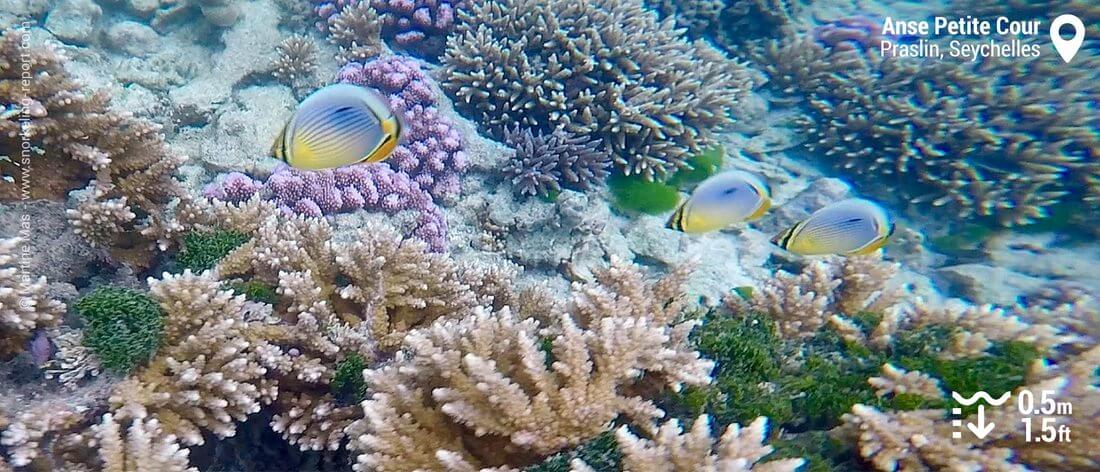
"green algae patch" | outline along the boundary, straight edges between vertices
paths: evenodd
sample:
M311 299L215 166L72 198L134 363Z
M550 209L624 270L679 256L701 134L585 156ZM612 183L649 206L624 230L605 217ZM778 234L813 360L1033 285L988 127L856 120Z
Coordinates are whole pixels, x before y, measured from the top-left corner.
M188 269L196 273L211 269L216 265L218 261L230 252L246 242L251 238L247 235L234 231L193 232L187 234L184 238L183 248L177 257L177 263L181 269Z
M105 368L120 373L125 373L151 358L163 339L164 311L156 301L143 292L119 287L101 287L81 298L74 307L85 323L83 343L94 352Z
M622 457L613 431L607 431L573 449L555 454L534 465L527 467L524 472L568 472L572 470L570 463L575 457L583 461L597 472L621 472L621 461Z
M693 185L701 182L712 176L720 171L725 157L725 150L723 146L719 145L708 149L688 159L687 162L690 167L682 168L675 173L667 182L670 185L677 187L683 187Z
M645 178L635 175L630 176L620 175L615 175L608 179L608 186L613 198L613 203L616 208L630 212L638 212L651 215L658 215L672 211L678 205L680 198L677 188L662 182L645 180Z
M243 294L250 301L274 305L277 300L277 295L275 287L256 280L250 280L245 282L232 282L227 286L237 294Z
M351 354L337 364L330 386L332 392L337 401L346 405L353 405L365 400L367 392L367 386L362 374L367 365L364 359L359 354Z

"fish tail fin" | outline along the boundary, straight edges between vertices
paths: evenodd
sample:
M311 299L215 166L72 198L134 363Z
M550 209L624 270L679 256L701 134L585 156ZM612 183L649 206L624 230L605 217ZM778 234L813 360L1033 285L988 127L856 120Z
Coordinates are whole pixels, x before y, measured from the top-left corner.
M682 232L684 231L682 219L686 202L680 204L668 220L665 226L666 228L671 229Z

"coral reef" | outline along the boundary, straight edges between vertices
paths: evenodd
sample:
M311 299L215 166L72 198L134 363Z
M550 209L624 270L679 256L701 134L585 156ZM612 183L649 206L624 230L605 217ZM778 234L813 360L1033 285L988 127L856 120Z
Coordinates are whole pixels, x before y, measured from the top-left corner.
M111 110L106 92L93 92L83 89L64 68L64 58L51 47L36 45L23 49L19 32L7 31L0 38L0 88L3 103L20 104L0 125L0 153L14 158L0 162L0 171L13 178L15 183L0 187L0 200L9 201L25 198L64 200L69 191L87 186L76 208L66 211L76 232L94 244L110 248L116 259L141 267L147 265L155 248L144 235L156 230L157 220L169 202L184 193L172 175L185 158L174 153L165 145L159 125L134 118L125 113ZM21 86L21 73L33 78Z
M342 62L357 61L363 61L379 54L383 48L381 37L381 22L377 13L365 0L344 9L339 13L329 17L328 22L329 39L341 49L337 58Z
M712 131L730 123L730 114L752 84L745 69L704 42L687 42L669 21L662 22L638 0L594 0L579 2L556 0L502 0L480 2L459 13L463 20L449 40L443 60L442 87L455 98L456 106L498 134L515 125L551 132L558 129L599 140L624 173L663 178L685 165L685 160L712 143Z
M454 28L457 21L457 13L471 3L466 0L311 0L315 13L325 22L319 25L331 29L335 17L351 10L359 10L354 15L370 20L370 25L361 23L371 31L370 37L385 39L393 49L408 51L426 57L435 58L442 52L447 37Z
M609 173L612 158L604 151L599 149L600 142L559 130L546 134L541 131L533 132L530 128L505 129L503 141L516 150L515 156L501 171L511 180L518 194L529 196L536 195L545 197L559 194L563 187L579 190L588 190L601 184Z
M49 296L45 277L35 277L22 271L20 264L21 247L25 242L17 238L0 239L0 360L5 360L24 350L36 330L45 329L55 326L60 322L66 311L65 305Z
M422 239L435 251L444 251L447 247L447 224L441 209L434 204L431 196L406 174L394 171L386 164L361 164L332 170L316 171L305 171L282 165L262 185L244 174L232 173L226 176L220 184L216 183L207 187L203 193L208 197L230 202L244 202L256 195L269 197L284 213L315 217L365 209L384 212L391 215L410 211L412 221L406 233Z
M780 37L795 30L795 18L803 2L795 0L647 0L646 3L661 13L662 17L674 19L677 27L684 28L690 37L707 39L729 51L736 51L742 44L761 39Z
M856 315L867 312L882 313L895 308L908 293L905 286L887 285L897 272L900 265L881 262L881 253L875 255L841 258L830 260L817 260L810 263L797 275L781 271L754 290L746 302L742 297L735 295L726 298L726 302L733 310L767 314L777 325L779 333L784 337L806 337L814 335L821 327L828 323L831 315Z
M278 80L296 90L302 90L311 86L315 80L315 75L318 66L317 61L318 47L308 36L300 35L292 35L276 46L276 57L274 61L272 75Z
M391 364L364 373L373 394L363 405L365 418L349 427L355 437L351 447L364 451L358 458L356 470L464 470L520 464L580 444L604 431L612 420L622 415L644 429L653 428L652 421L664 414L650 401L638 395L639 380L653 388L663 384L675 390L708 382L712 365L684 346L694 322L676 322L684 307L680 287L689 271L685 267L658 281L647 283L638 269L615 261L597 276L598 282L577 286L565 312L546 306L522 320L508 308L495 311L479 306L463 318L440 320L405 337L404 352Z
M136 415L127 427L115 420L114 415L109 413L104 415L101 423L94 427L96 442L102 462L102 470L116 472L139 472L149 470L168 472L198 472L197 468L189 467L188 459L189 451L179 446L174 435L165 435L156 419L145 420L143 415Z
M1097 91L1085 84L1094 83L1096 67L1066 68L1052 62L1059 59L1047 56L958 63L934 60L917 61L880 57L876 50L824 45L805 37L770 44L758 58L775 89L804 98L808 114L800 123L809 150L878 196L930 208L955 220L989 220L1003 226L1030 224L1047 217L1059 207L1073 204L1095 209L1100 186L1092 177L1100 166L1100 140L1095 133L1081 131L1100 127L1097 116L1088 109L1097 100ZM1097 62L1095 55L1083 54L1077 59L1087 63ZM1083 203L1067 200L1067 196L1084 194ZM1043 77L1020 84L1019 76ZM1077 211L1079 219L1088 211Z
M426 56L434 57L442 53L446 39L455 25L458 13L472 3L468 0L370 0L371 6L377 10L382 24L383 32L387 38L393 37L393 48L411 50Z
M415 60L391 55L364 64L348 63L337 73L337 81L375 88L389 94L392 109L403 117L404 129L403 139L386 162L396 170L405 173L436 199L449 199L457 196L460 191L459 178L469 165L464 150L464 139L451 120L439 111L433 84Z
M769 461L761 461L773 452L774 448L763 444L767 434L767 419L763 417L756 419L745 429L736 424L729 426L716 444L711 435L709 418L704 415L696 419L690 431L682 431L676 419L661 426L654 435L653 440L638 438L623 425L616 432L616 438L623 453L622 470L632 472L687 472L691 471L710 472L737 470L747 471L794 472L806 462L802 459L784 459ZM588 465L576 459L573 464L574 472L595 472Z

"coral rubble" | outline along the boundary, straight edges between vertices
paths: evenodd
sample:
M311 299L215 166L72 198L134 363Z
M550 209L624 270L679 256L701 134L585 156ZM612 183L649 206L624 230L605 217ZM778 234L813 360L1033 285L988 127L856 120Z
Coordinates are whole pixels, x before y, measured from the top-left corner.
M557 129L599 140L623 172L661 178L685 166L685 160L711 144L713 131L731 122L730 113L751 86L747 70L704 42L687 42L669 20L662 22L638 0L591 0L580 2L558 0L501 0L476 3L460 13L462 21L449 39L444 61L442 87L455 98L456 105L497 134L516 125L552 132Z

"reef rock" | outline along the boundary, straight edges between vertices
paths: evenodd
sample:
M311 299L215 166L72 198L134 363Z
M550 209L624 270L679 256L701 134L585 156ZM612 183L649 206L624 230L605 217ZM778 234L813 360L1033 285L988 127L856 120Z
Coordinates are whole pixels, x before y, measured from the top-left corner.
M288 88L279 86L243 88L236 96L237 100L225 105L215 120L206 127L184 129L174 142L187 154L202 162L207 168L216 172L239 171L249 173L256 177L265 176L271 173L279 162L275 159L266 157L271 144L293 109L296 103Z
M108 44L116 50L134 56L144 56L161 48L161 37L157 32L147 25L132 21L124 21L113 25L107 30L106 37Z
M969 263L941 268L935 274L944 280L953 292L966 298L975 303L989 303L998 305L1009 306L1017 304L1021 295L1036 292L1049 282L1045 279L1029 276L1003 267L974 263Z
M270 69L273 48L283 39L278 30L279 10L268 1L254 1L247 4L247 14L223 35L224 49L213 56L210 64L201 67L202 72L192 81L186 85L170 92L170 96L180 114L192 121L204 121L232 94L236 85L251 74Z
M63 0L51 10L44 23L44 27L64 42L81 45L86 44L93 39L98 27L98 22L103 13L102 8L91 0Z

